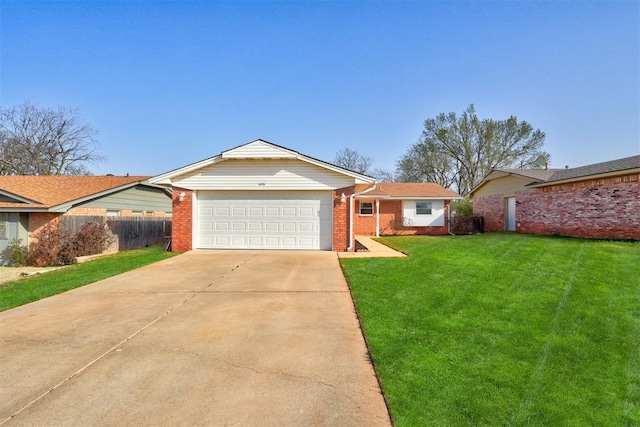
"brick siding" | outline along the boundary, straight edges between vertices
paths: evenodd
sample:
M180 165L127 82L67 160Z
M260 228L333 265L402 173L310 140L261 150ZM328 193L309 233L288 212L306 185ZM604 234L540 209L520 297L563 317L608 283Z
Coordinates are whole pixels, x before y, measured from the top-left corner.
M192 198L192 191L179 188L173 188L172 213L172 250L178 252L184 252L192 249ZM184 200L180 201L180 193L185 192Z
M505 217L505 201L502 194L495 195L492 195L473 198L473 211L474 215L484 217L484 231L487 232L505 231L505 225L504 221ZM518 208L516 208L516 212L518 213Z
M425 226L397 227L393 224L402 225L403 211L402 200L381 200L379 210L380 221L379 223L381 235L443 235L448 233L447 224L448 219L445 216L445 226ZM354 232L356 235L371 236L375 236L376 232L376 209L375 200L371 200L374 207L374 215L360 215L360 203L363 201L367 202L369 200L355 200L354 225ZM450 204L447 200L445 207Z
M526 233L560 235L589 238L612 239L629 239L640 240L640 175L634 175L543 187L533 192L521 192L516 194L516 216L517 230Z
M333 251L345 252L350 245L354 250L354 246L350 240L349 233L349 207L350 201L349 196L354 193L356 187L347 187L333 191ZM341 199L343 193L347 199L343 202Z
M63 214L59 213L42 212L44 213L30 213L29 218L29 231L28 229L29 244L37 242L37 235L41 228L50 223L55 224Z
M616 177L562 184L516 192L516 231L525 233L606 239L627 239L640 240L640 175L635 174L620 177ZM473 198L474 215L484 216L484 230L488 232L504 230L505 201L502 194Z
M77 207L74 207L66 212L64 215L75 216L106 216L107 213L107 209L103 208L78 207Z

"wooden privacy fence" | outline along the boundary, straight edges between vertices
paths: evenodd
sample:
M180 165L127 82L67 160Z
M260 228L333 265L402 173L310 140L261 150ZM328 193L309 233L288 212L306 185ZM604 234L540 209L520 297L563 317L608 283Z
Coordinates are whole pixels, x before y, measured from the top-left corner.
M114 239L108 249L109 252L134 249L156 244L164 244L167 236L171 236L172 224L171 219L155 217L115 217L93 216L61 216L61 223L64 228L73 233L78 232L83 225L93 221L107 225Z

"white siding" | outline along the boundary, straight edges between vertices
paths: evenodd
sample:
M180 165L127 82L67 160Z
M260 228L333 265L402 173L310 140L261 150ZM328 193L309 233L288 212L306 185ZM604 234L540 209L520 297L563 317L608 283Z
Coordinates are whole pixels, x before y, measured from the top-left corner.
M291 152L288 150L281 148L259 141L255 141L250 143L222 153L222 158L296 158L296 154Z
M444 200L413 200L407 201L406 199L403 203L403 219L410 221L410 225L415 226L445 226L445 215ZM432 204L432 210L431 215L416 215L416 202L426 202Z
M177 178L173 180L173 186L196 190L331 190L353 185L353 178L298 160L275 159L271 160L247 160L234 159L223 161Z

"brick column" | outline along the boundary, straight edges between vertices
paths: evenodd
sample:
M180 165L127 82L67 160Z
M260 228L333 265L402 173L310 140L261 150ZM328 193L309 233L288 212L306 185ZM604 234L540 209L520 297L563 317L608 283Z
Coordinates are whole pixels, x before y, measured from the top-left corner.
M333 192L333 203L334 207L333 212L333 251L346 251L350 244L349 227L349 196L354 193L356 187L348 187L344 188L338 189ZM341 201L343 192L345 196L345 201Z
M192 249L192 234L193 226L192 222L193 218L192 211L193 207L192 198L193 191L175 187L173 188L172 203L172 250L178 252L188 251ZM183 192L184 196L180 197Z

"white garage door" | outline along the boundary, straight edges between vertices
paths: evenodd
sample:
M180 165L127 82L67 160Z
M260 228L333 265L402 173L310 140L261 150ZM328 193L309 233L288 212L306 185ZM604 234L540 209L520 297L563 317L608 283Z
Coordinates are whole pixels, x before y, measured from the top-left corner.
M227 249L318 249L328 250L332 249L332 193L328 191L199 191L197 195L196 248Z

